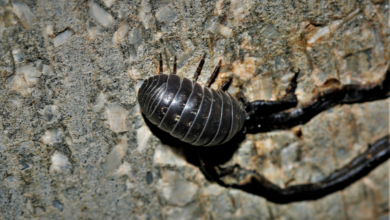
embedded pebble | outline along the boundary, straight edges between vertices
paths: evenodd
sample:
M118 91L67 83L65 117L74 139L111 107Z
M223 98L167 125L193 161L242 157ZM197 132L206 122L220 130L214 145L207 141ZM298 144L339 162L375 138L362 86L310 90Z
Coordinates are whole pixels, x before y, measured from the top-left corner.
M151 12L152 10L152 8L148 1L144 0L142 0L138 16L140 21L142 22L145 29L149 29L151 27L152 23L153 16Z
M162 195L161 195L170 205L184 206L189 203L195 200L195 196L198 190L198 186L195 184L187 181L182 177L175 172L171 171L165 171L162 175L162 179L159 180L156 187Z
M43 61L39 59L39 60L36 61L35 67L36 67L38 71L42 72L43 66Z
M154 155L154 164L156 164L162 166L166 165L177 166L184 166L187 164L185 160L182 158L176 155L172 152L172 149L167 146L164 146L160 144L156 147Z
M127 121L127 111L120 105L116 103L108 103L106 107L106 116L107 120L106 123L111 130L115 132L123 132L128 131L128 127L126 123Z
M133 28L130 32L128 37L129 43L134 44L138 46L141 42L142 44L142 28L140 27L136 27L138 28Z
M119 27L117 31L115 32L112 41L114 45L119 44L125 40L130 26L126 23L122 23Z
M233 67L232 71L235 75L239 76L242 80L248 80L253 78L255 74L256 66L256 62L257 58L251 57L247 57L247 55L244 59L244 62L241 62L241 60L237 60L232 63L232 67Z
M291 170L293 167L294 163L297 158L298 154L298 143L293 143L288 146L282 149L280 153L282 168L285 170Z
M68 162L68 158L59 152L58 151L54 151L56 152L51 156L51 161L52 165L50 167L50 171L51 173L55 171L60 171L58 172L64 171L70 168L71 165L69 161Z
M175 10L172 9L168 6L164 6L157 11L156 16L157 20L165 22L170 21L176 18L176 15Z
M119 174L125 172L129 169L132 169L128 165L124 163L124 166L120 168L122 164L122 160L126 153L127 149L127 135L122 135L120 143L117 144L106 157L104 162L101 166L103 170L107 172L111 172L117 169L116 173Z
M21 107L23 102L21 101L24 101L16 96L12 96L11 98L10 96L9 102L16 107L19 108Z
M125 161L118 167L118 168L115 173L117 175L121 176L125 175L130 176L131 170L132 172L131 164Z
M101 27L97 26L95 26L91 24L92 25L87 25L87 38L90 40L94 40L98 35L102 35L104 32L104 31Z
M122 19L123 18L126 16L126 11L123 9L119 9L118 14L118 18Z
M46 26L44 30L46 34L46 35L51 36L55 35L54 34L54 26L50 24L46 25Z
M148 185L152 184L153 182L153 173L149 171L146 173L146 177L145 178Z
M42 71L43 74L48 75L51 73L50 66L43 64Z
M53 201L52 205L54 205L52 206L58 209L61 213L63 210L63 205L58 201Z
M164 209L165 214L166 212L166 219L171 220L179 220L183 219L190 220L195 220L204 219L202 218L201 217L202 211L199 206L199 204L193 203L190 204L184 207L174 207L166 206Z
M90 8L89 12L91 16L103 26L106 27L110 26L114 21L113 17L106 11L97 4L93 2L91 3L90 4Z
M19 92L24 96L29 96L31 92L33 87L37 84L41 75L41 71L40 73L35 67L26 66L23 66L23 67L16 69L16 73L8 78L6 83L10 88L12 90Z
M220 186L216 184L211 184L208 186L203 188L202 193L202 195L207 196L213 195L214 196L221 194L223 192L223 188Z
M125 184L126 186L126 190L133 189L134 188L134 184L129 181L131 180L127 179Z
M219 31L218 29L219 34L220 34L225 37L232 37L233 35L233 30L230 28L229 28L226 26L220 24L219 27Z
M53 43L55 47L57 47L65 43L68 39L68 38L72 36L72 32L68 30L65 31L59 34L54 38Z
M102 91L98 97L97 98L96 103L93 107L93 109L92 107L93 112L99 112L104 106L106 99L106 94L103 92Z
M31 11L29 7L24 3L13 1L12 5L13 7L13 11L17 16L20 20L25 28L29 28L28 29L32 27L35 20L35 16Z
M359 14L360 10L359 8L352 12L346 17L342 20L336 20L332 22L327 26L320 28L307 40L307 49L310 50L314 44L325 39L325 37L335 33L337 29L339 29L340 26L351 20Z
M11 51L13 52L12 53L14 60L14 61L19 63L24 61L24 56L21 50L19 49L15 49Z
M103 0L104 3L106 7L110 8L115 2L117 0Z
M250 15L252 4L251 6L252 1L250 0L232 0L230 3L230 13L232 13L233 20L232 24L235 26L239 25L246 17Z
M142 77L141 76L141 75L139 71L135 67L131 67L127 72L131 79L136 80Z
M217 0L215 6L214 14L217 15L222 15L223 11L224 4L224 0Z
M133 118L138 116L142 114L141 113L139 103L137 103L130 111L130 117Z
M45 120L49 122L58 117L58 109L57 105L50 105L45 107L42 113L45 119Z
M13 175L9 175L11 176L6 177L7 180L12 183L12 182L16 182L17 181L15 177Z
M267 37L273 39L277 38L278 37L278 33L275 28L274 25L270 24L261 29L261 33Z
M46 131L42 138L42 141L46 144L51 144L58 143L62 142L63 136L63 132L61 128L57 128L55 129Z
M0 152L2 152L3 151L5 147L3 146L5 146L3 142L2 136L0 136Z
M143 126L137 130L137 144L138 144L137 149L140 153L141 152L148 146L148 141L151 135L151 133L150 129L146 126Z

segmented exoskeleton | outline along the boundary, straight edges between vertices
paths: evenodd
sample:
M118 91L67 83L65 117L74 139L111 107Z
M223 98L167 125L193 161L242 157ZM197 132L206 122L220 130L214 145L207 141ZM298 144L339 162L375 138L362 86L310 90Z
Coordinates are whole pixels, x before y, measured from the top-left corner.
M246 118L246 114L245 110L235 97L232 96L221 88L217 90L210 88L211 81L205 86L196 83L196 79L199 74L204 62L202 61L193 81L176 75L176 71L171 75L161 74L150 77L143 83L139 91L138 99L143 113L151 122L178 139L196 146L212 146L225 143L231 139L235 134L241 130ZM218 64L215 73L220 68Z

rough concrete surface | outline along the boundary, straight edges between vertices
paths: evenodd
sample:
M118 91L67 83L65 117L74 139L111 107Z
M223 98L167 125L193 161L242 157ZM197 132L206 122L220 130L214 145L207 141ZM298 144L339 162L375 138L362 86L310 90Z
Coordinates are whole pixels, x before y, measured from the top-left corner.
M106 0L84 1L50 0L24 1L0 0L0 219L304 219L389 219L389 162L382 165L369 175L346 189L316 201L277 205L255 196L237 190L227 189L207 181L197 167L188 162L169 146L162 144L145 123L137 105L137 92L144 79L157 73L158 53L163 54L165 72L170 73L174 54L178 56L178 75L188 77L192 76L202 55L207 52L207 59L199 82L205 83L215 65L222 59L221 73L213 86L217 87L223 79L229 76L235 78L228 92L235 93L242 88L249 100L264 99L275 99L282 96L295 70L300 69L297 94L301 103L310 100L314 88L323 84L327 79L336 78L344 84L373 82L381 78L389 61L390 41L390 1L318 0L266 1L256 0L177 1L163 0L159 1L139 0L134 1ZM256 170L281 186L319 180L349 161L377 139L389 132L389 100L356 105L336 107L320 114L307 124L293 129L246 136L231 161ZM298 139L293 130L301 129L303 135Z

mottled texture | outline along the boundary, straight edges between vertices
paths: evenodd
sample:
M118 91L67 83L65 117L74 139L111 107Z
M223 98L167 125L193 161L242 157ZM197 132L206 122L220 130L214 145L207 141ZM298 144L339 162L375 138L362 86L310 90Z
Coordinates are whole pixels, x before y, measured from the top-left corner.
M212 88L216 88L228 76L235 78L229 92L237 92L241 86L248 100L275 99L282 96L293 74L299 68L297 95L301 103L311 99L313 89L331 78L338 78L342 84L376 81L382 77L390 55L389 1L325 1L257 1L253 0L179 1L66 1L0 1L0 219L242 219L387 219L389 214L389 161L366 177L342 191L313 202L303 202L286 205L276 205L258 197L235 190L226 189L207 181L198 168L180 158L185 150L164 145L148 130L137 104L137 91L143 80L157 73L158 53L163 53L165 73L170 73L174 54L178 56L178 75L185 77L192 76L203 54L207 53L206 61L198 82L204 85L217 62L222 59L221 73ZM281 186L318 180L349 161L371 143L388 133L389 100L349 106L338 106L319 115L305 125L289 130L247 136L229 163L238 162L242 165L258 171ZM300 128L302 133L300 139L295 135Z

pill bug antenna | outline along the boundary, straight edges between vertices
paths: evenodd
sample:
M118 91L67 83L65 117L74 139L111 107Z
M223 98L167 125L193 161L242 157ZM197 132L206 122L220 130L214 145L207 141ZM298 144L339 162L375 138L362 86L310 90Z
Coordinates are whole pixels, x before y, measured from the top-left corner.
M206 87L208 87L209 88L217 76L220 70L221 63L221 59L218 64L214 70L212 74L206 83Z
M174 59L173 70L173 74L177 74L177 57L175 54Z
M162 55L160 52L159 57L159 74L163 74L163 66Z
M197 81L198 77L200 74L202 69L205 62L206 53L205 53L202 58L198 66L193 78L193 82L195 83Z

